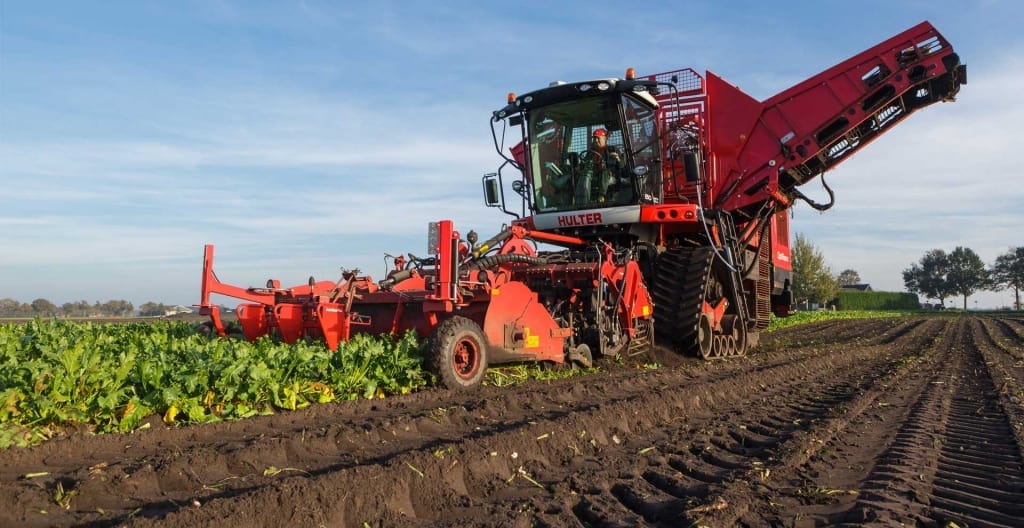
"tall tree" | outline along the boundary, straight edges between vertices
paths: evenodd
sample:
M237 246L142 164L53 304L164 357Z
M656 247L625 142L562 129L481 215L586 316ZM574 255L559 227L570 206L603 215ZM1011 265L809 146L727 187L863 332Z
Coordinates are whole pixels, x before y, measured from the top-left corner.
M840 286L847 286L859 284L861 283L861 279L858 272L852 269L845 269L838 275L837 280Z
M791 249L793 280L793 296L795 301L826 303L834 299L838 293L839 285L819 250L801 234L797 234Z
M128 316L133 314L134 307L131 303L125 300L110 300L101 305L101 314L112 316Z
M80 300L75 303L78 316L87 316L96 314L97 312L94 311L93 307L88 301L84 300Z
M160 316L164 315L168 307L162 303L146 302L139 306L140 316Z
M949 266L947 276L948 287L952 293L963 296L963 309L967 310L967 298L974 293L989 286L990 282L988 271L983 261L974 251L969 248L958 246L949 255Z
M943 306L946 298L954 294L950 289L946 281L949 265L949 257L942 249L934 249L929 251L920 259L919 263L912 264L910 268L903 270L903 277L905 285L908 291L921 294L927 298L938 299Z
M999 289L1012 288L1014 292L1015 303L1014 304L1016 310L1021 310L1020 290L1024 288L1024 246L1019 247L1011 247L1006 254L997 256L995 263L991 271L991 275L994 287Z
M0 299L0 315L4 315L11 316L19 314L22 304L17 300L9 298Z
M42 298L38 298L31 302L31 306L32 312L37 315L50 316L57 314L57 306L49 300Z

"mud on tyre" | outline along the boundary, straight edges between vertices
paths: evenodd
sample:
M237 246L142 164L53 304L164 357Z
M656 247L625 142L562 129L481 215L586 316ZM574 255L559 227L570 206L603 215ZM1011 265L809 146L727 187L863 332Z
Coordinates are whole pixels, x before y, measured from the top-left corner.
M478 324L467 318L460 316L453 316L440 324L431 334L427 360L427 369L438 377L439 384L445 388L466 390L475 388L481 385L487 369L487 341Z

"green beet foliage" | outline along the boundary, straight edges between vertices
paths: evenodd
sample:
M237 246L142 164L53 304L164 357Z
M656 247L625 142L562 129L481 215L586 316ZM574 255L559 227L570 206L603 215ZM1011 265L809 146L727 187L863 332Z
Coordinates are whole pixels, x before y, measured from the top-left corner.
M767 333L789 327L834 320L845 319L888 318L908 315L907 311L882 311L848 310L835 311L829 310L797 311L787 317L776 317L773 313Z
M920 304L916 294L903 292L891 292L871 291L867 292L857 291L843 291L838 292L838 304L840 310L880 310L884 311L895 310L920 310Z
M284 344L265 337L255 343L231 339L210 339L196 333L189 323L176 322L109 324L75 323L52 320L36 320L28 323L0 325L0 447L31 444L46 439L66 427L84 427L101 432L125 432L137 428L147 416L158 414L168 423L198 423L240 418L334 401L404 394L430 384L431 376L422 369L422 345L411 333L399 338L357 336L333 353L319 343Z

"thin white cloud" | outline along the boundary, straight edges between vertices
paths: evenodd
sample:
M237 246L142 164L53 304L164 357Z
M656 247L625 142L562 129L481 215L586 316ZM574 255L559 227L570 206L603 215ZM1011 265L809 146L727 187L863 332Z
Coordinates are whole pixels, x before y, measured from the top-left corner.
M865 23L831 38L819 21L836 19L833 12L795 21L751 5L725 20L718 4L658 5L624 18L613 2L588 3L588 9L538 3L496 8L480 4L418 7L395 3L339 7L312 1L286 7L222 1L194 4L191 10L149 5L130 9L139 30L61 19L35 22L36 34L17 25L4 33L0 134L0 275L13 281L0 287L0 297L48 297L52 300L124 298L184 303L196 301L201 244L215 242L223 279L255 285L274 274L287 283L302 283L310 273L328 279L343 265L380 274L383 252L422 251L425 222L445 217L490 237L508 217L481 205L479 176L498 167L486 120L508 91L524 92L555 80L619 75L627 65L647 73L683 67L709 68L763 98L866 45L864 28L883 36L887 29ZM1013 94L1022 81L1019 44L975 67L959 103L922 110L828 176L840 196L835 210L822 216L798 209L794 227L822 246L835 267L855 267L872 282L899 288L898 272L927 249L962 240L989 260L1004 246L1024 243L1012 228L1024 221L1011 205L1024 202L1013 158L1021 109ZM160 19L168 29L145 31L144 20Z

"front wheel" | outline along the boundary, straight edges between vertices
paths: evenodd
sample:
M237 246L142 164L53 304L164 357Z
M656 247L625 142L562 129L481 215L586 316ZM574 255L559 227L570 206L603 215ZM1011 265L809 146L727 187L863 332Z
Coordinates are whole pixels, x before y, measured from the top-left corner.
M467 318L460 316L453 316L440 324L431 334L427 369L437 376L441 385L449 389L472 389L481 385L487 368L487 349L486 340L478 324Z

